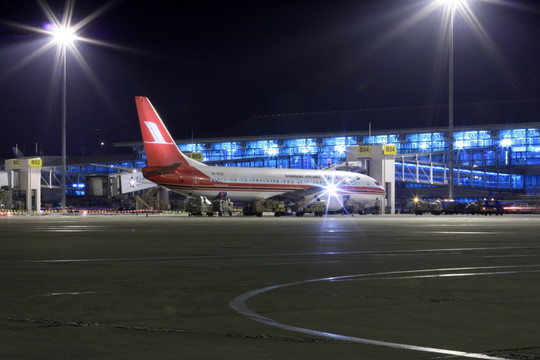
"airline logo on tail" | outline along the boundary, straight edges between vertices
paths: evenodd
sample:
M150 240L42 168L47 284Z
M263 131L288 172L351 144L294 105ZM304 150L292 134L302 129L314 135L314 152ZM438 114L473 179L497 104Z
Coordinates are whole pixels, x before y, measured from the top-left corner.
M136 97L136 103L140 126L147 159L147 167L164 167L172 164L185 163L186 160L174 142L157 113L147 98L143 97Z
M169 145L174 143L170 143L166 142L157 125L153 122L148 121L144 121L144 122L152 136L154 140L155 141L144 141L144 143L155 144L164 144Z

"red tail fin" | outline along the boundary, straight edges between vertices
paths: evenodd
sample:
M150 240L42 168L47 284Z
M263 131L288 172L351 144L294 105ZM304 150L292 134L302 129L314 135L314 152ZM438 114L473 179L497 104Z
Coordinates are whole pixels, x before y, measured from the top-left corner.
M188 163L180 151L157 113L150 102L146 97L137 96L135 98L142 136L146 154L148 167L165 166L181 162Z

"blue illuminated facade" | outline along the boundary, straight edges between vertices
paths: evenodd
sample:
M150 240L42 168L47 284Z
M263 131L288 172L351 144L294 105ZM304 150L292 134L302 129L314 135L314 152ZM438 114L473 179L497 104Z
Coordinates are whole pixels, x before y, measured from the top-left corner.
M257 140L190 143L179 143L180 150L187 153L194 152L202 152L204 162L219 162L229 166L269 166L269 161L274 167L293 168L317 168L340 162L345 159L347 146L360 145L395 144L399 154L444 152L447 146L444 132L396 133L389 134L325 137L311 137ZM471 130L454 132L454 147L457 157L456 164L489 167L540 165L540 131L538 127L528 128L493 130ZM439 161L443 161L443 155L440 155Z
M454 132L454 149L456 149L458 164L467 165L471 164L476 166L497 167L523 165L540 165L540 135L538 127L528 128L493 130L480 130L458 131ZM408 153L439 152L446 150L445 132L427 132L423 133L382 135L364 137L364 144L393 144L397 145L399 153L404 154Z
M342 161L346 155L347 146L357 145L359 140L357 136L344 137L302 138L256 140L187 144L180 144L179 149L184 152L202 152L204 162L216 162L228 166L274 167L311 169L323 167Z
M202 153L204 163L227 166L309 169L323 168L346 160L347 147L357 145L372 145L395 144L398 150L396 161L396 181L402 183L400 187L429 187L429 181L444 182L448 170L444 165L447 161L447 133L445 128L437 128L432 131L398 130L369 134L364 132L346 133L341 136L331 136L318 134L310 136L280 136L280 137L233 139L228 140L214 139L197 142L177 141L179 149L186 153L197 152ZM528 123L509 128L476 129L463 127L454 129L454 182L457 187L520 191L531 190L534 194L540 191L540 123ZM416 160L433 162L440 165L415 165L399 160L401 155L416 154ZM141 155L140 160L145 161L142 143L123 143L116 146L132 146Z

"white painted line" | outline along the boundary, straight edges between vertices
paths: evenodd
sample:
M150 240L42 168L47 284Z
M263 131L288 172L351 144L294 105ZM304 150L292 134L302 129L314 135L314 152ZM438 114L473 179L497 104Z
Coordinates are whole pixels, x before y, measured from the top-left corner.
M433 277L496 275L515 273L536 272L540 272L540 270L509 270L512 269L518 269L540 267L540 263L530 265L502 266L471 267L438 269L431 269L385 272L367 274L347 275L335 277L315 279L279 285L275 285L247 292L237 297L230 302L230 306L237 312L256 321L272 326L309 335L318 336L343 341L408 350L479 359L496 360L510 360L510 359L482 354L414 345L404 344L357 337L343 335L310 329L284 324L256 313L247 307L246 303L248 299L266 292L282 288L315 282L357 280L367 280L390 279L399 279ZM454 271L459 271L486 270L487 269L499 270L508 269L507 271L456 273ZM416 275L393 277L389 277L389 275L397 275L425 273L427 272L440 273L429 275ZM439 274L442 272L448 272L452 271L455 273Z
M37 296L41 296L45 297L54 296L66 296L85 295L90 294L107 293L111 293L111 291L91 291L81 292L77 292L73 291L75 292L57 292L40 295Z

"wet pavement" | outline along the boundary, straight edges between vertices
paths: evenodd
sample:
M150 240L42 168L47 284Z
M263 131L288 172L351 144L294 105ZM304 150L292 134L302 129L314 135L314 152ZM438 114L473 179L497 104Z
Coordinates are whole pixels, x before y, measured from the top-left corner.
M172 215L73 216L52 215L0 217L0 358L5 359L352 359L438 359L443 358L540 359L540 215L491 216L330 216L325 218L249 217L197 218Z

